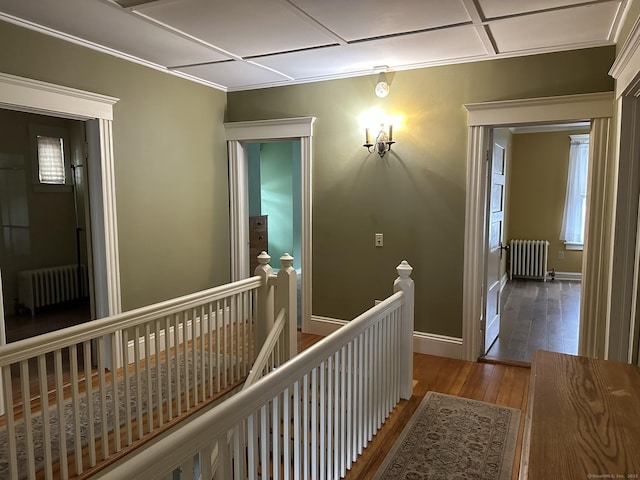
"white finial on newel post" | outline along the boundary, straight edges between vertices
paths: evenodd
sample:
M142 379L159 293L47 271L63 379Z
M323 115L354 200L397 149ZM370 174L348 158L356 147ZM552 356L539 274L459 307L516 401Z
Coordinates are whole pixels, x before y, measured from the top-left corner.
M294 357L297 353L297 276L293 264L294 259L289 253L285 253L280 259L282 265L277 275L277 283L275 307L276 314L283 308L285 308L287 319L287 324L285 330L289 333L285 336L286 340L285 350L286 360Z
M258 297L256 315L256 332L255 345L256 351L259 351L273 326L274 320L274 300L273 287L269 285L269 277L273 274L273 270L269 263L271 257L263 250L257 257L259 265L256 269L254 274L261 277L262 284L258 291Z
M401 378L400 395L402 399L408 399L412 396L413 382L413 342L414 320L414 281L410 278L413 268L404 259L397 268L398 277L394 283L394 292L402 291L404 294L404 304L402 309L401 328L401 345L400 372Z

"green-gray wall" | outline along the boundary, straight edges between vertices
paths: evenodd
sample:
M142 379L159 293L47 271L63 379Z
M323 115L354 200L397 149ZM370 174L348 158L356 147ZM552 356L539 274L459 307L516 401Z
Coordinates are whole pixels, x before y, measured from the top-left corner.
M391 93L384 99L378 99L373 91L376 76L371 76L233 93L228 94L228 121L315 116L313 149L313 315L350 319L390 293L396 265L405 258L413 266L416 285L416 330L459 337L462 329L462 300L467 128L466 103L546 96L611 91L614 85L608 71L614 59L615 46L398 72L391 77ZM395 127L393 151L382 159L362 148L364 134L359 123L361 113L373 107L380 107L388 113L402 116L402 125ZM374 233L384 233L384 248L374 247Z
M223 122L315 115L313 150L313 314L348 320L390 293L396 265L405 258L413 265L417 289L416 330L454 336L461 336L465 189L467 146L466 103L613 90L613 81L607 73L614 59L615 46L406 71L390 75L391 93L383 100L373 94L375 76L371 76L227 94L41 34L0 22L0 71L118 97L120 101L114 107L114 150L123 308L127 309L229 281L228 174ZM376 106L403 118L394 130L394 151L382 159L365 151L359 117L362 112ZM374 233L385 233L384 248L374 248Z
M228 172L223 122L226 103L226 93L202 85L0 21L0 71L120 98L114 107L113 138L120 266L123 310L129 309L227 282L230 278Z

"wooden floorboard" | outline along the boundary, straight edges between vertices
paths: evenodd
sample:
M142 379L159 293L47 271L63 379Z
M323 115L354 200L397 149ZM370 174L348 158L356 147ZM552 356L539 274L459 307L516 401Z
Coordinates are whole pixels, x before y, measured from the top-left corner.
M581 289L581 282L555 280L545 282L538 280L514 279L507 283L501 295L501 315L499 336L487 354L487 359L530 364L533 352L538 349L577 355L578 349L579 312Z
M521 409L520 427L517 441L512 480L517 479L527 401L530 369L526 367L496 364L476 363L421 354L414 354L414 386L412 398L400 402L382 427L344 478L350 480L360 480L372 478L402 431L405 425L417 408L428 391L439 392Z
M347 473L345 478L349 480L359 480L372 478L396 440L428 391L432 391L469 398L521 409L522 413L516 451L513 479L517 479L529 384L530 369L523 366L468 362L459 360L420 354L414 354L414 387L412 397L399 403L381 429L375 436L358 460ZM303 351L324 337L298 333L298 351Z

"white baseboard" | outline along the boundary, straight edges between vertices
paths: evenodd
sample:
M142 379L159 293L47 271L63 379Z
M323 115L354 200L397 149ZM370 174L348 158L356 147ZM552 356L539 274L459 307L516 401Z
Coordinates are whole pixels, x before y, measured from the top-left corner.
M460 338L414 331L413 336L413 344L414 352L423 354L427 354L456 359L462 359L462 339ZM308 333L318 335L327 336L348 322L343 320L319 316L312 316Z
M181 344L193 340L194 336L193 320L189 319L186 323L186 340L185 337L185 322L178 323L178 342ZM229 307L225 308L226 315L221 309L218 313L219 322L218 329L227 327L231 324L230 311ZM147 353L145 349L145 339L144 332L140 332L144 335L138 338L139 351L138 354L138 361L146 358ZM135 352L135 339L129 339L127 343L128 357L130 363L134 361L136 357ZM155 332L151 332L149 336L149 354L152 356L156 354ZM163 327L160 333L159 342L160 351L164 351L167 347L167 343L166 332ZM175 324L169 327L169 331L168 348L175 348ZM200 330L201 316L195 317L195 334L196 338L200 336ZM208 314L204 315L205 324L213 330L212 326L208 324Z
M506 285L509 279L509 277L507 273L505 272L501 279L500 288L501 293L502 291Z
M582 280L582 273L580 272L560 272L556 271L554 279L559 280L580 281Z

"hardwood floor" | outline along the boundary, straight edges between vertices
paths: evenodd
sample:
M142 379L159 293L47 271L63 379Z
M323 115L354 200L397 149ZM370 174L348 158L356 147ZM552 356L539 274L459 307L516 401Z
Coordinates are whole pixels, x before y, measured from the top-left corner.
M61 329L82 323L90 320L90 307L88 301L79 301L41 308L37 309L35 315L31 316L28 312L17 315L10 315L6 317L5 322L6 335L8 343Z
M530 369L524 366L478 363L420 354L414 354L414 386L412 399L400 401L383 426L344 478L348 480L362 480L372 478L403 429L405 425L428 391L432 391L479 400L520 409L522 411L512 478L517 479L518 475L526 409L527 405ZM323 337L299 333L298 338L299 351L303 350Z
M578 338L581 282L571 281L546 281L517 279L508 282L502 293L502 300L500 333L498 338L487 354L486 359L530 363L534 350L539 349L577 355L578 347Z
M518 479L519 464L528 394L530 368L519 366L471 362L419 354L414 354L414 387L411 399L401 401L396 407L379 431L345 477L349 480L359 480L372 478L403 429L405 425L428 391L432 391L484 401L506 406L518 408L522 411L512 478ZM298 333L298 350L302 351L323 338L319 336Z

